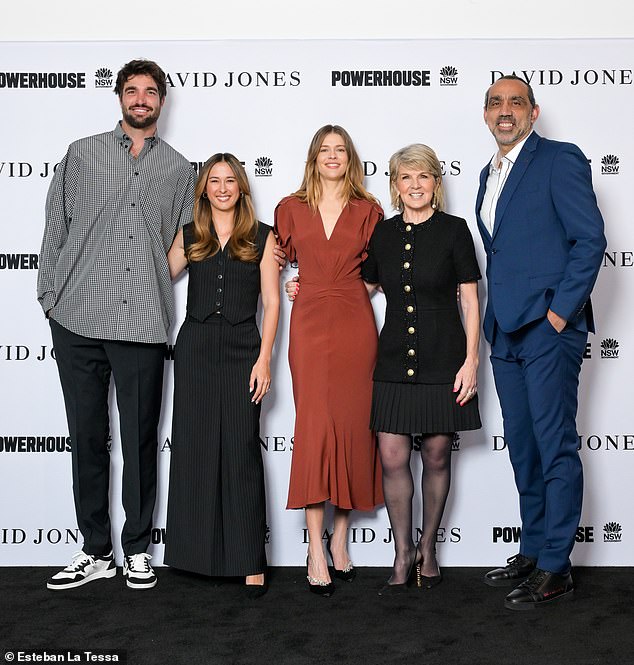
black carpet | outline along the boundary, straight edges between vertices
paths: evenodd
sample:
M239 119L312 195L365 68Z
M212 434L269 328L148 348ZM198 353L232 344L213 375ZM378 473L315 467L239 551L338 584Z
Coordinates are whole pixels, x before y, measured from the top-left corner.
M53 568L0 568L0 663L8 650L25 652L41 649L85 650L114 649L126 651L129 665L270 665L334 664L481 665L631 665L634 661L633 568L577 568L573 572L577 590L573 600L530 612L513 612L503 609L504 589L489 588L481 582L485 568L444 568L444 583L429 591L411 591L399 597L379 597L376 592L390 572L383 568L361 568L355 583L338 582L336 593L327 600L308 593L303 568L277 568L270 570L270 592L258 600L246 600L241 583L228 581L216 587L211 579L163 568L158 570L159 583L152 591L128 590L120 573L111 580L100 580L71 591L48 591L44 585Z

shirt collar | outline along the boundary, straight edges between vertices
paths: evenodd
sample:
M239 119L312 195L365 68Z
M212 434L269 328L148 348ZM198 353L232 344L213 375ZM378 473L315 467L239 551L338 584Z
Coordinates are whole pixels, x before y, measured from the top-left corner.
M128 149L131 145L132 141L131 137L124 132L121 121L118 121L114 130L114 135L117 140ZM158 132L157 130L152 136L144 138L146 142L150 142L148 144L151 148L159 141Z
M497 165L501 163L505 159L510 163L511 167L515 162L525 143L533 132L532 129L527 136L510 150L507 154L502 156L499 151L493 155L490 163L489 172L497 172L498 169Z

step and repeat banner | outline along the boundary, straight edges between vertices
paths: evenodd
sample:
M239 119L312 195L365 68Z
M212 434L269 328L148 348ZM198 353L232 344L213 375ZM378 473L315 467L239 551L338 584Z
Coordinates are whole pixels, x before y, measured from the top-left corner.
M0 393L0 565L59 565L83 545L75 523L71 483L70 443L49 329L35 297L38 256L44 222L44 203L51 176L71 140L113 129L121 114L113 86L118 68L137 56L156 60L168 74L168 93L158 132L198 169L215 151L233 152L244 163L253 188L259 218L271 224L276 203L300 185L308 143L316 129L327 123L341 124L351 133L364 164L367 185L390 213L387 171L389 156L407 143L420 142L433 146L443 164L449 212L468 219L483 271L485 261L473 214L478 175L496 149L482 116L485 89L500 75L513 72L531 82L542 111L535 128L545 137L578 143L590 161L597 198L605 218L608 245L593 298L598 329L589 339L582 369L578 423L579 447L585 470L585 503L572 562L578 565L632 565L633 515L634 411L631 404L632 350L634 346L634 234L631 210L634 164L634 138L630 118L634 97L634 43L628 40L427 41L285 41L50 43L5 43L0 45ZM489 347L482 342L479 381L483 429L455 436L452 491L437 539L441 565L482 566L499 563L519 549L518 503L488 359ZM293 442L294 410L287 356L290 303L284 299L273 363L273 389L264 402L260 432L267 487L268 558L271 565L301 565L307 544L303 511L284 510ZM173 343L185 310L186 276L175 283L178 313L164 362L166 376L158 450L160 479L151 550L155 563L162 563L170 455ZM351 556L357 565L390 566L394 552L386 511L382 507L371 513L353 513L349 535ZM118 537L123 521L120 499L121 455L115 399L111 399L111 499L117 558L122 558ZM378 326L382 324L384 301L380 294L372 299ZM297 272L291 265L281 275L284 282ZM412 458L414 473L420 475L420 459ZM481 300L486 299L486 284L480 284ZM420 520L420 494L414 519Z

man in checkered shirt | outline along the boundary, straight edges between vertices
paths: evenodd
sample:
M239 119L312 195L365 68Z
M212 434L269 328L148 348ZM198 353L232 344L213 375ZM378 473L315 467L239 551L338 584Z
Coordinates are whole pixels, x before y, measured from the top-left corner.
M157 136L157 122L167 94L165 73L155 62L139 59L126 64L117 75L116 89L123 117L114 130L72 142L53 177L46 202L46 225L41 249L38 279L38 298L50 323L72 444L73 489L78 525L84 539L83 551L75 555L71 564L48 580L48 589L67 589L116 575L109 514L109 421L108 394L111 374L115 382L124 463L122 497L126 518L121 537L127 586L136 589L152 588L157 583L148 551L156 492L158 423L160 414L165 345L174 307L173 296L166 255L179 228L191 221L195 174L189 162Z

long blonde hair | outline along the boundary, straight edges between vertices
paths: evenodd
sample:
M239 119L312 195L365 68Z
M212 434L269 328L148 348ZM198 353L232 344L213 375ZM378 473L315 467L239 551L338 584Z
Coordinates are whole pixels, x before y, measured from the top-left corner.
M194 241L186 250L187 259L191 262L203 260L216 254L221 248L218 238L213 231L212 208L206 193L206 189L210 171L217 163L224 162L230 167L237 181L240 193L234 212L234 228L228 243L229 254L232 258L246 262L256 262L258 258L256 239L258 225L252 201L250 188L246 172L238 159L230 153L215 153L205 164L199 175L195 188L195 195L193 216L194 228Z
M303 180L301 186L293 195L302 201L307 202L312 211L316 211L323 192L320 176L317 169L317 159L324 140L327 135L333 133L342 138L348 157L348 164L344 178L343 189L343 198L347 202L354 198L367 200L373 203L378 203L374 196L368 192L363 184L364 173L362 164L351 138L345 129L337 125L325 125L316 132L311 141L308 151Z

